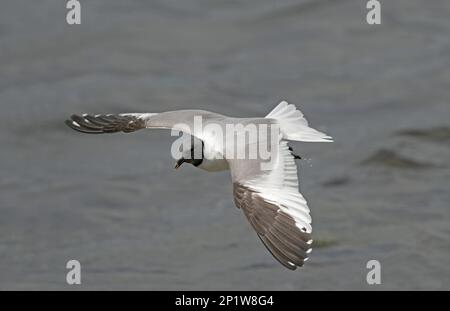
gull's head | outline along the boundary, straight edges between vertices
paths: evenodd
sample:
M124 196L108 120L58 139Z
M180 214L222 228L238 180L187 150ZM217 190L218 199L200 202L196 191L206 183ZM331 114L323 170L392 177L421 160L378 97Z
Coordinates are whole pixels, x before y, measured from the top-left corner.
M174 169L178 169L183 163L187 163L191 164L196 167L200 165L203 161L204 154L203 152L203 148L204 146L203 141L200 140L195 138L190 145L187 146L186 150L183 150L182 155L182 157L176 161Z

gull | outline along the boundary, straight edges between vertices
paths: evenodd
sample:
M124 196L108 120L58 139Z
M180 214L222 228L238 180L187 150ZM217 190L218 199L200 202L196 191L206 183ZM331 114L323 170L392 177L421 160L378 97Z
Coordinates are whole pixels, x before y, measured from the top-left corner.
M264 245L277 261L287 268L293 270L304 265L312 248L312 232L310 211L307 202L299 190L297 167L295 160L299 158L288 144L288 141L317 142L333 142L331 137L310 127L302 112L292 104L282 101L266 117L254 118L235 118L203 110L180 110L157 113L132 113L97 115L73 115L65 124L79 132L91 134L116 133L120 132L129 133L144 129L154 129L159 128L177 130L192 136L195 140L190 147L183 151L182 157L177 160L175 168L179 168L184 163L189 163L198 168L208 171L230 170L235 204L242 211ZM247 125L251 124L272 126L278 129L278 134L275 139L275 159L270 169L263 169L261 164L265 161L260 157L252 158L241 158L228 155L214 134L206 129L209 124L214 124L224 129L228 124L240 124ZM204 126L200 129L195 126L196 118L201 118ZM249 148L252 142L245 141L245 146L240 145L236 148ZM200 156L194 157L194 150L201 150Z

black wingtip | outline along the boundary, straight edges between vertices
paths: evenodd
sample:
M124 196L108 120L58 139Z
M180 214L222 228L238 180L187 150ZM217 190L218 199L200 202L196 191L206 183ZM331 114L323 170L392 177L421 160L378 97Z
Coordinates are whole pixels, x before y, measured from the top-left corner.
M65 124L74 130L84 133L93 134L114 133L121 132L130 133L146 127L145 120L133 116L119 115L114 115L110 114L106 115L95 115L95 116L86 114L80 115L73 114L70 119L65 121Z
M82 133L93 134L98 134L103 132L98 129L94 129L86 125L79 120L83 120L83 118L77 115L72 115L70 119L65 120L65 124L69 127L74 130Z
M72 129L77 130L78 130L77 126L74 123L74 121L67 119L64 123L69 127Z

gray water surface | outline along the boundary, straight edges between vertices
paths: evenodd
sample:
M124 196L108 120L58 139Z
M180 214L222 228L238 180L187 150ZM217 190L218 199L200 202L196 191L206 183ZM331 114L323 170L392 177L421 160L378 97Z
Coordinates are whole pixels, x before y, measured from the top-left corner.
M3 1L0 16L0 289L115 289L184 290L255 289L259 290L362 289L450 289L450 159L450 1L399 0L382 2L382 25L372 27L365 22L365 0L214 1L192 0L128 1L110 0L82 1L82 25L68 26L65 20L65 1L48 0L34 1ZM168 131L142 131L130 134L88 136L73 132L62 123L73 113L157 112L185 108L205 109L232 116L265 116L282 98L300 107L312 125L336 138L333 144L292 143L304 160L299 161L301 190L309 202L313 218L313 234L317 244L306 266L294 272L286 270L271 257L232 200L229 172L209 174L187 165L175 172L169 150L174 139ZM77 287L66 285L66 261L77 258L82 265L82 285ZM370 286L366 284L366 263L375 258L382 264L382 285Z

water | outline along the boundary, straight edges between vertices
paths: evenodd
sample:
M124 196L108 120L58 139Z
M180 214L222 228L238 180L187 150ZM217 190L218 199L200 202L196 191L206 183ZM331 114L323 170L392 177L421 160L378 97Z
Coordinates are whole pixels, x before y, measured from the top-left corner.
M450 2L444 1L397 0L382 3L382 25L373 27L365 23L365 1L218 1L214 5L208 1L83 1L81 26L68 26L65 22L65 5L59 1L6 1L0 12L0 164L0 289L73 289L65 283L67 260L78 259L82 266L82 289L257 289L298 290L321 289L450 289L450 216L449 212L450 144L449 138L450 88ZM187 166L176 172L169 154L172 139L167 131L143 131L131 134L94 136L77 134L62 123L72 113L156 112L184 108L206 109L233 116L264 116L283 98L300 107L313 126L336 137L333 144L296 143L292 145L305 160L299 161L301 190L309 202L313 218L313 233L317 243L305 268L292 272L281 267L262 246L240 210L234 207L229 173L210 174ZM375 287L366 284L366 262L372 258L382 262L382 285Z

